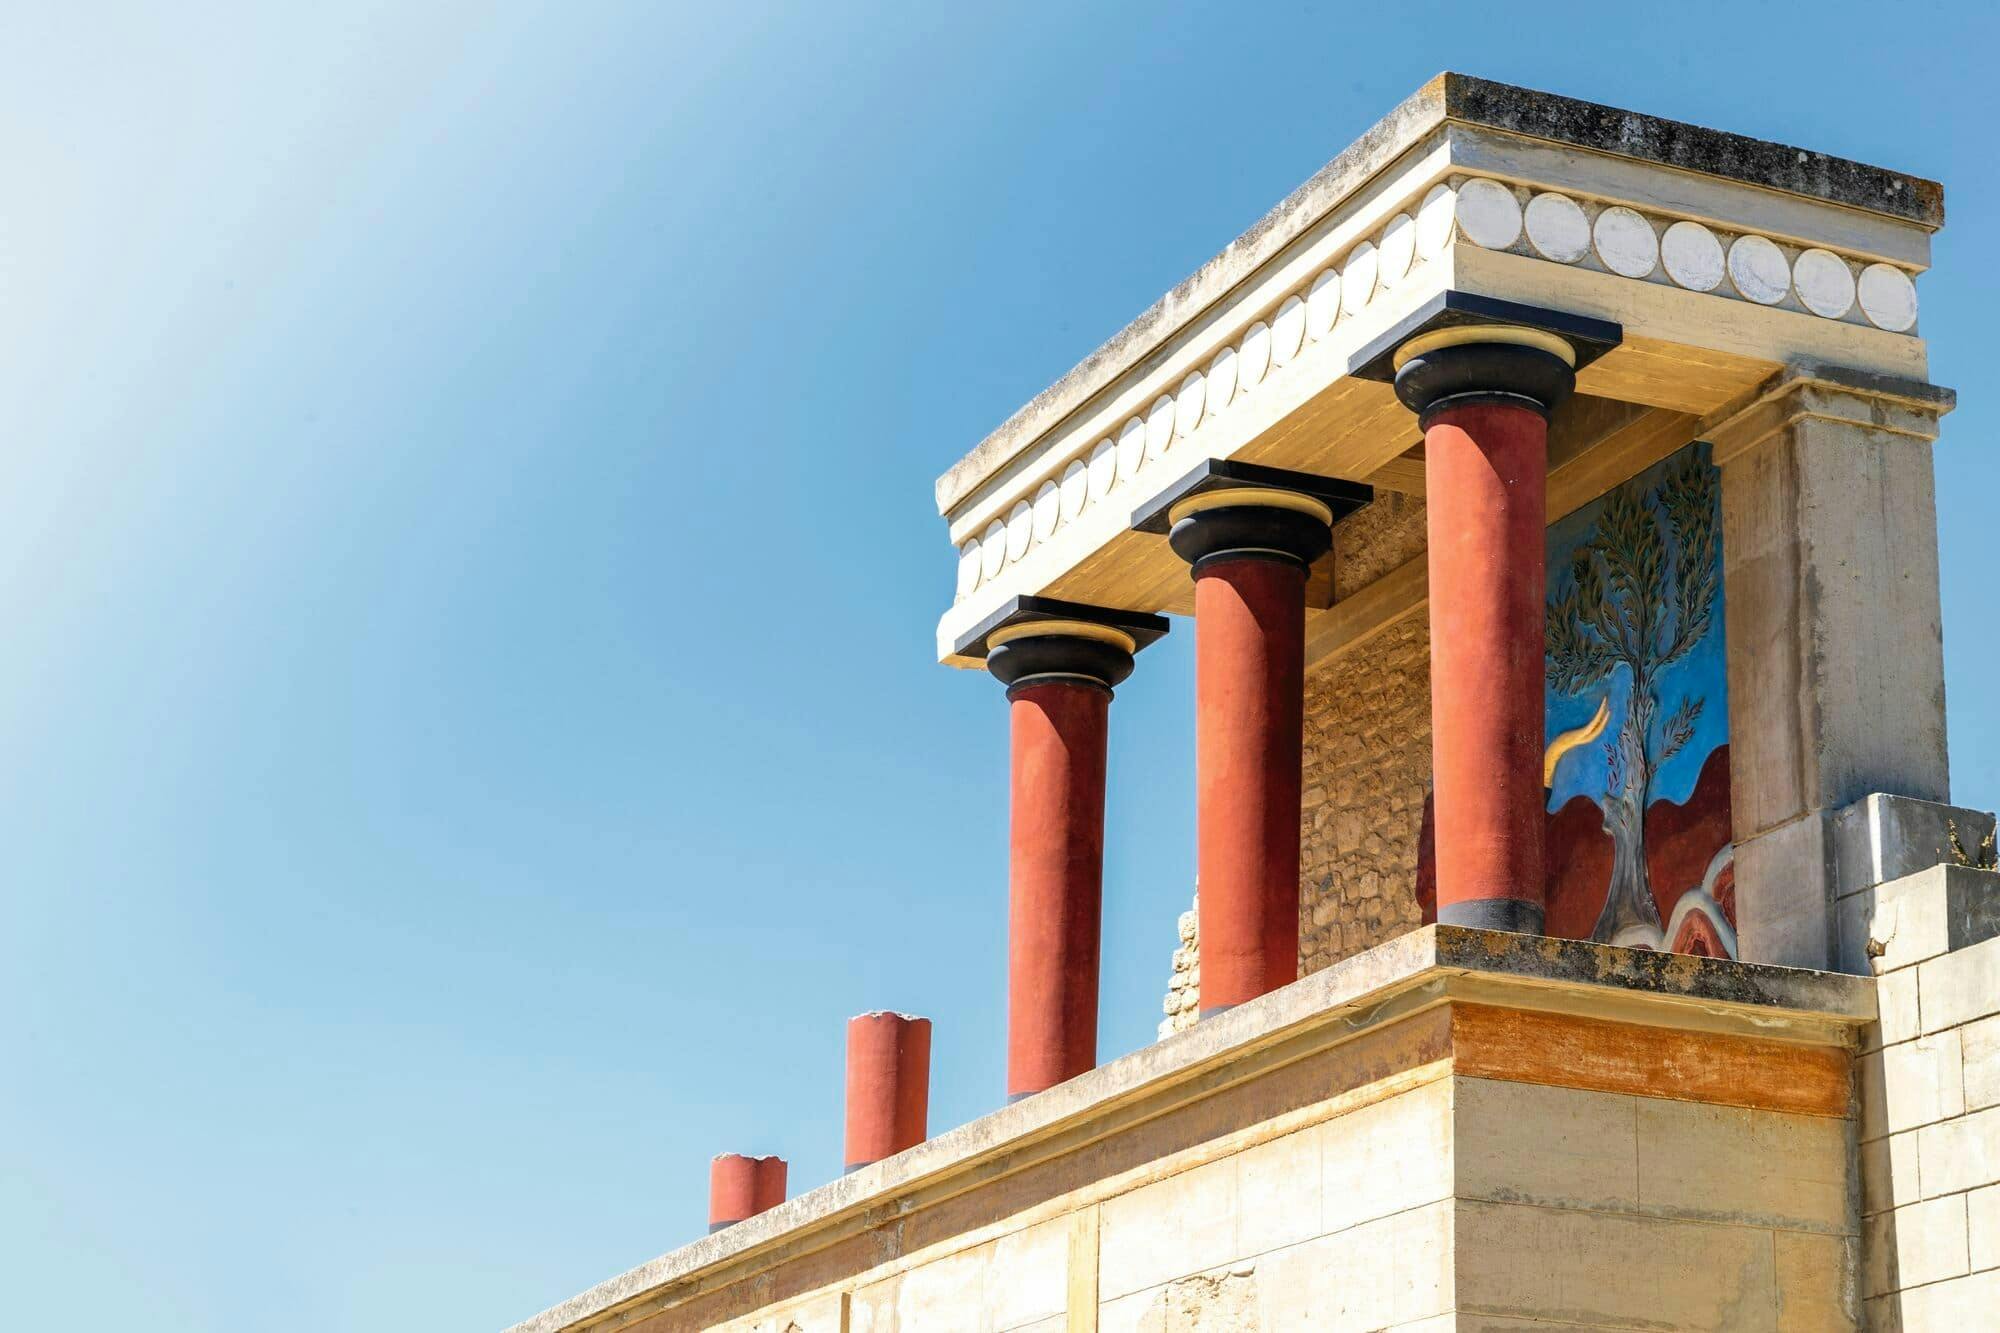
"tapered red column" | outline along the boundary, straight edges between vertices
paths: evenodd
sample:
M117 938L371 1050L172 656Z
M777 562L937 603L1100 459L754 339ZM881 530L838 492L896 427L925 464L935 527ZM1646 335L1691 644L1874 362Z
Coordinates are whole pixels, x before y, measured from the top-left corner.
M1113 687L1131 672L1135 640L1122 631L1079 621L1051 620L1010 626L989 637L988 669L1009 688L1012 761L1009 900L1008 1095L1012 1101L1084 1073L1095 1065L1100 944L1103 829L1108 717Z
M709 1229L711 1233L784 1203L786 1193L787 1164L784 1159L774 1156L755 1158L733 1153L716 1156L711 1163Z
M1573 354L1564 340L1534 330L1460 327L1415 338L1397 354L1397 393L1420 417L1425 444L1433 736L1433 774L1438 920L1445 923L1539 934L1544 925L1545 791L1543 787L1547 414L1574 386Z
M1207 1017L1297 979L1302 761L1304 600L1307 568L1329 548L1331 513L1325 504L1304 495L1272 490L1216 490L1184 501L1172 510L1171 545L1191 563L1195 585L1196 647L1197 850L1201 957L1200 1009Z
M890 1012L873 1012L850 1018L847 1029L845 1165L849 1172L922 1143L927 1136L927 1113L932 1025L929 1019Z

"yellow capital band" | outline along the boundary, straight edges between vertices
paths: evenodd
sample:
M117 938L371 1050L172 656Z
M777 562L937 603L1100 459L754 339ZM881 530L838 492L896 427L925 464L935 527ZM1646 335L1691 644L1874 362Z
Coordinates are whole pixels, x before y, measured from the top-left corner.
M989 649L1016 640L1037 637L1062 636L1098 641L1115 646L1128 653L1136 653L1136 641L1130 634L1112 627L1087 621L1051 619L1018 623L994 631L986 638Z
M1399 371L1411 358L1444 348L1475 344L1513 344L1535 348L1559 357L1564 363L1575 368L1574 349L1565 339L1543 331L1515 326L1491 325L1467 325L1441 329L1414 338L1399 347L1392 359L1393 368Z
M1333 519L1330 508L1323 502L1298 492L1267 488L1234 488L1212 490L1181 501L1170 508L1168 516L1169 523L1176 523L1188 516L1217 508L1258 507L1289 510L1311 515L1330 525Z

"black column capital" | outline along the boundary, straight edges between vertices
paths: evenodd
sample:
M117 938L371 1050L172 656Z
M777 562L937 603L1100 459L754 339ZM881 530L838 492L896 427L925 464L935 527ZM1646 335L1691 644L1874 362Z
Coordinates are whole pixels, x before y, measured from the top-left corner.
M1135 654L1168 632L1168 622L1161 616L1028 595L1016 596L960 639L954 649L963 656L983 658L990 673L1008 687L1008 693L1035 684L1065 681L1109 691L1132 673Z
M1332 524L1373 500L1373 489L1365 484L1243 462L1210 459L1162 491L1132 517L1133 530L1166 535L1172 547L1199 574L1203 565L1226 559L1260 558L1308 567L1330 549Z
M1394 354L1394 387L1399 400L1416 412L1426 427L1434 414L1450 408L1488 403L1503 403L1526 407L1545 417L1575 389L1575 354L1567 340L1541 330L1501 325L1464 325L1425 332L1403 344Z

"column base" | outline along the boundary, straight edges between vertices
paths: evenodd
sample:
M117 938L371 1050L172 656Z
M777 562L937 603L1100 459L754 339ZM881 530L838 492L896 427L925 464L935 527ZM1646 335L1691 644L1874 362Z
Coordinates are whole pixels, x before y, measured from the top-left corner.
M1522 900L1501 898L1467 900L1439 905L1437 919L1440 924L1469 928L1538 935L1545 933L1545 909L1543 905Z

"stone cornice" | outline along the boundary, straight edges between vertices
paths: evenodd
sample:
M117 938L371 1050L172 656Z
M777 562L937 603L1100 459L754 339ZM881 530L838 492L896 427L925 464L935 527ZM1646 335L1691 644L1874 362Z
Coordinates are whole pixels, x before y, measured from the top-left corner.
M951 515L969 495L1059 422L1163 349L1175 334L1250 277L1362 188L1448 123L1602 154L1677 174L1684 172L1830 205L1929 232L1943 224L1942 188L1931 181L1801 149L1446 72L1431 80L1206 264L993 432L936 483L939 512ZM1745 230L1758 230L1754 219L1746 219Z
M1787 367L1752 394L1700 424L1699 437L1711 442L1713 460L1719 467L1749 451L1773 435L1807 418L1863 427L1928 443L1938 437L1938 420L1956 406L1956 392L1945 387L1836 366L1800 362Z

